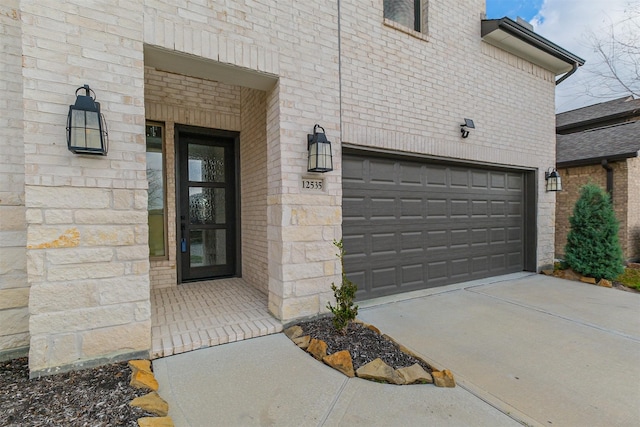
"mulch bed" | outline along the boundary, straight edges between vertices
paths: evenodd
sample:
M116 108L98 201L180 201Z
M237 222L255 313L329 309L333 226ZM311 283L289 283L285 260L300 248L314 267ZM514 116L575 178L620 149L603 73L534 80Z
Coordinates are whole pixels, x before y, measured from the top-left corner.
M309 335L314 338L324 341L327 345L327 354L332 354L347 349L351 354L354 370L378 358L382 359L386 364L395 369L407 367L417 363L430 373L432 369L423 361L401 351L396 344L388 339L359 323L351 323L347 329L347 333L343 335L337 332L332 322L331 316L298 323L304 331L303 335Z
M137 418L154 415L137 408L129 406L130 401L137 397L145 395L147 391L136 389L129 385L131 371L126 362L108 365L102 367L38 378L29 379L28 362L27 358L20 358L0 363L0 426L58 426L62 427L89 426L137 426Z

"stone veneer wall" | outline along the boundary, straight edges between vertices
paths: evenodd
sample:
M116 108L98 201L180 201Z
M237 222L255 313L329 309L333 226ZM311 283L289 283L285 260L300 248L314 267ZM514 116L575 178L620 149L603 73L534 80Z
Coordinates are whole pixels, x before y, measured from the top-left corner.
M637 185L633 173L637 172L638 166L637 158L630 161L623 161L609 164L614 169L613 186L613 202L614 210L620 226L618 235L625 259L634 259L638 253L638 234L640 225L637 210L640 200L637 195L633 194ZM606 171L600 164L558 169L562 179L563 191L557 193L555 254L559 258L563 258L568 233L570 228L569 219L573 212L574 207L579 197L581 187L588 183L593 183L606 190Z
M25 355L29 347L28 316L29 290L26 269L26 227L24 197L24 166L22 52L21 45L21 19L18 0L6 0L0 7L0 115L0 356L0 360Z
M555 115L553 102L555 86L553 73L484 42L480 39L480 17L485 11L485 2L481 0L458 2L423 2L423 30L420 34L393 22L383 20L382 2L375 2L364 8L359 0L341 0L342 58L342 138L345 143L382 149L542 171L555 165ZM555 196L544 189L544 173L537 173L537 267L549 264L553 261ZM465 117L473 119L476 127L465 140L460 137L460 125Z
M30 347L29 363L32 376L133 357L146 357L150 348L150 310L146 172L145 161L142 23L143 7L141 2L124 2L117 7L101 2L68 1L44 3L40 1L21 0L22 34L22 80L24 87L24 135L25 199L27 226L27 274L30 287L29 312ZM74 90L88 83L95 92L108 124L110 143L108 156L75 155L67 150L65 128L69 104L75 103Z

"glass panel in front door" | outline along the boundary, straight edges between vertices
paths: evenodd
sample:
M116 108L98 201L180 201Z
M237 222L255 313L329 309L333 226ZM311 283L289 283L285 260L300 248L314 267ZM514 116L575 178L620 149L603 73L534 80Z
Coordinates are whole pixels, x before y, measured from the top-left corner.
M182 281L187 281L227 276L235 274L236 223L235 200L235 138L207 135L188 134L180 137L180 191L181 195L180 212Z
M189 159L188 162L188 173L189 181L198 182L225 182L225 157L224 159L225 149L222 147L190 144L188 152Z

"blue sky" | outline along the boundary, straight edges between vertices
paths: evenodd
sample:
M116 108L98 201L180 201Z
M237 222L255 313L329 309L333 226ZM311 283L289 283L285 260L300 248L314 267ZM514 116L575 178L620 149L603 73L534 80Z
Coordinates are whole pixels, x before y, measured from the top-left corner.
M612 27L621 32L630 15L627 11L631 8L640 11L640 0L486 0L486 13L488 19L502 18L506 16L514 20L519 16L533 25L535 32L572 53L586 60L586 64L556 88L556 112L561 112L621 97L620 93L610 95L596 83L599 79L593 79L602 69L602 60L594 51L586 36L591 32L604 40ZM635 28L640 25L640 15L636 14L633 18L638 21ZM628 36L627 40L634 40ZM617 36L624 35L618 32Z
M506 16L514 20L519 16L527 21L531 21L538 13L542 6L544 0L486 0L486 10L487 18L501 18Z

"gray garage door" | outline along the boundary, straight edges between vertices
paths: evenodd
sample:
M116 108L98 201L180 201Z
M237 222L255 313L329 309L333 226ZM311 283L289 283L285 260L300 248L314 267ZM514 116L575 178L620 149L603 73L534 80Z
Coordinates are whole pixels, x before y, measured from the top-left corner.
M520 271L524 270L524 193L524 174L518 171L495 170L463 165L451 165L401 159L387 159L366 155L346 154L343 158L343 235L345 251L345 268L348 276L359 288L357 296L360 300Z

